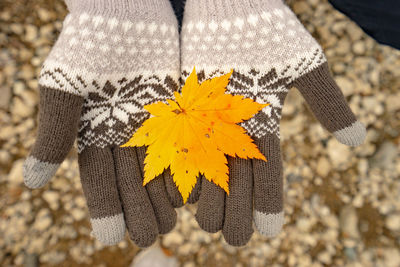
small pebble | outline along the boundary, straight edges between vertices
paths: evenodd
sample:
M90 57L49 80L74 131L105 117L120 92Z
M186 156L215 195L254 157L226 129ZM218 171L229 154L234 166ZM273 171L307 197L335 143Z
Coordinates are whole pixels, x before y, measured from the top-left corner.
M400 231L400 214L392 214L388 216L385 221L385 224L388 229L392 231Z

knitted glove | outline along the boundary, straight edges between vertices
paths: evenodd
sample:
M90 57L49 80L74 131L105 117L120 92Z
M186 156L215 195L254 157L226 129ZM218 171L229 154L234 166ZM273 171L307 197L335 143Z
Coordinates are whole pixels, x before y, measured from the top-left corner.
M321 48L297 19L290 9L280 0L187 0L181 38L182 76L186 78L195 65L201 80L208 79L235 70L227 89L232 94L243 95L260 103L271 103L261 113L241 124L254 139L257 145L269 162L232 158L228 159L230 168L229 196L225 195L224 191L203 178L196 219L201 227L208 232L222 231L227 243L237 246L246 244L253 233L252 223L253 217L257 228L263 235L274 236L279 233L284 222L283 203L283 185L279 127L284 100L290 88L294 85L299 89L315 116L327 130L331 132L341 143L351 146L361 145L366 135L366 129L355 117L346 102L343 95L330 74L326 60ZM254 208L254 218L252 214Z
M115 244L122 240L127 229L131 238L138 246L145 247L151 245L159 234L168 233L176 224L176 213L169 200L163 177L156 179L143 188L143 171L144 149L123 148L119 146L126 143L135 131L149 115L142 106L172 97L173 91L178 89L179 71L179 37L176 19L168 0L66 0L70 13L66 18L59 38L45 62L39 78L40 100L39 126L37 139L32 151L24 166L24 183L31 188L38 188L45 185L54 174L70 150L77 135L81 181L89 210L94 236L103 243L109 245ZM165 177L169 183L173 183L170 177Z

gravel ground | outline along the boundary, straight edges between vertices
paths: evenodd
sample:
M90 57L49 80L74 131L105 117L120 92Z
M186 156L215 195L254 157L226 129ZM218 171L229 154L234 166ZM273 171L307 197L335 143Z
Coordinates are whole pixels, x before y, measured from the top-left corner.
M400 52L378 44L359 29L354 23L332 8L326 0L292 0L290 6L324 48L336 79L357 116L369 128L365 145L357 148L350 148L340 144L323 129L308 110L297 90L292 90L287 98L282 123L282 150L284 159L286 224L282 233L275 239L268 239L256 234L245 248L234 248L227 245L219 233L211 235L201 231L193 217L195 205L179 209L179 223L173 232L160 238L160 244L179 260L184 267L201 266L355 266L365 266L400 267ZM0 266L20 266L26 263L33 267L36 260L43 266L127 266L140 250L127 239L118 246L107 248L90 238L90 229L87 210L79 181L76 149L71 152L53 180L42 190L29 190L22 184L22 164L34 141L37 124L38 94L36 77L60 30L66 11L62 1L40 0L0 0L0 246Z

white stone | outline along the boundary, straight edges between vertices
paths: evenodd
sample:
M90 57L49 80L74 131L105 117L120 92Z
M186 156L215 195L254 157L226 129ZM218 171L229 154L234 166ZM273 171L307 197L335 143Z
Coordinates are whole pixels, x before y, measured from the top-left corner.
M320 157L317 164L317 170L316 170L319 176L326 177L330 171L331 169L331 164L326 157Z
M337 74L341 74L345 72L346 68L346 65L342 62L335 62L332 66L332 68L333 72ZM338 81L337 79L339 78L335 78L336 81ZM341 87L340 84L339 87Z
M17 35L22 35L24 31L24 29L22 25L21 24L13 23L9 25L10 28L12 32L16 34Z
M27 252L32 254L35 253L39 253L44 250L43 249L45 246L46 248L46 241L47 241L42 235L31 240L28 246Z
M343 207L340 212L340 227L343 234L348 237L358 239L360 235L358 228L358 217L355 208L349 205Z
M1 149L0 152L0 163L4 164L4 165L8 164L11 160L11 156L9 152L5 150ZM1 181L1 177L0 179Z
M365 159L360 159L358 162L357 166L358 172L362 175L366 176L368 171L369 165L369 164L367 160Z
M196 243L192 243L190 242L188 243L184 243L183 245L179 246L178 251L179 256L188 256L194 254L196 250Z
M180 266L176 257L174 256L168 255L158 246L160 245L155 245L147 249L142 251L137 255L135 257L130 267L176 267Z
M324 224L331 228L337 229L338 227L339 229L339 221L336 215L332 214L330 214L326 216L322 216L322 218L321 218Z
M211 242L211 238L209 234L204 231L192 231L191 236L190 234L190 239L192 242L199 243L209 243Z
M30 80L36 78L37 73L35 69L29 64L25 64L20 68L20 72L18 73L18 77L25 80Z
M364 202L363 196L360 194L358 194L353 200L353 206L357 208L361 208L363 206Z
M25 84L23 82L19 81L15 82L13 86L13 90L14 94L19 95L21 95L24 91L26 88Z
M66 255L64 252L58 251L50 251L40 256L40 261L46 263L48 263L52 265L56 265L61 263L61 262L65 261L66 257Z
M343 245L347 248L354 248L356 247L358 242L352 239L346 238L343 241Z
M25 27L25 40L29 42L31 42L37 39L38 35L38 28L34 25L27 24Z
M79 196L74 199L74 203L79 207L83 209L86 207L86 201L84 197L83 196Z
M52 210L57 210L59 207L59 193L55 191L45 191L42 195L43 199L47 202Z
M70 225L64 225L67 223L64 219L63 221L63 224L65 224L58 228L58 230L56 234L59 238L68 239L74 239L76 238L78 234L74 227ZM88 236L90 233L89 231Z
M317 255L318 260L324 264L330 265L330 264L332 260L332 256L328 251L324 251Z
M183 267L196 267L196 264L193 262L188 262L184 263Z
M34 223L33 226L34 229L40 232L46 231L50 226L52 223L52 218L51 218L49 210L45 209L41 209L38 213L37 215Z
M20 159L16 161L15 161L11 170L8 176L8 180L11 185L21 185L23 182L23 167L24 159Z
M341 39L336 45L334 49L335 53L339 55L345 55L349 53L350 53L350 44L349 40L345 39Z
M22 99L18 97L14 97L13 99L13 103L11 109L12 113L20 118L29 117L33 114L34 110L32 106L26 104Z
M313 225L312 221L308 218L298 218L296 224L297 229L298 229L303 232L309 232L309 231Z
M363 41L358 41L354 43L352 48L353 52L357 55L364 55L366 51L365 42Z
M400 266L400 253L398 249L396 248L387 248L389 249L385 249L383 255L384 253L385 262L383 266L388 267L396 267Z
M307 14L310 9L310 7L307 2L303 1L294 1L292 6L294 13L299 14Z
M351 156L351 152L349 147L339 143L336 139L332 138L328 142L327 148L329 157L334 168L342 170L346 170L349 165Z
M394 210L395 210L395 206L391 203L390 203L387 201L385 201L385 202L381 204L378 208L380 213L383 215L387 215Z
M122 249L126 249L128 246L128 242L125 240L124 240L119 243L118 244L118 248ZM92 252L92 250L87 251L90 252Z
M348 34L348 35L352 41L359 41L362 37L364 34L364 33L361 28L354 23L353 22L349 23L348 21L344 21L345 23L345 28Z
M79 208L74 208L71 210L71 214L75 221L79 221L83 220L86 216L86 212L83 210Z
M398 149L396 145L389 141L386 141L382 144L381 144L378 150L375 154L371 160L371 165L372 167L376 167L384 169L392 169L396 168L394 163L396 158L398 157L399 153Z
M394 231L400 231L400 214L392 214L388 216L385 221L385 225L389 230Z
M387 96L386 102L385 102L387 110L390 112L395 112L396 110L400 110L400 100L399 102L400 96L400 92L395 93L397 94L392 94Z
M179 246L183 244L184 240L183 236L178 232L176 231L174 231L165 236L163 240L163 245L167 247L175 246Z
M0 108L3 109L7 110L9 106L11 97L11 89L9 86L0 86L0 91L1 96L0 101ZM1 85L1 76L0 78L0 85Z
M354 84L348 77L344 76L338 76L340 77L336 77L335 80L345 96L349 96L353 94L354 92L355 85Z
M53 13L49 12L48 10L43 8L39 8L37 11L39 17L41 21L47 22L51 20L52 16Z

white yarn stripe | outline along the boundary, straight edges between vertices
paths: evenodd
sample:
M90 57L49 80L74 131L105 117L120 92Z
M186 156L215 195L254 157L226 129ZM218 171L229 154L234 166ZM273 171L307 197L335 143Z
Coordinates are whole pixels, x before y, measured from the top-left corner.
M130 20L124 19L120 19L116 17L106 17L99 15L93 16L87 13L83 13L77 18L78 26L86 23L90 23L93 27L97 28L97 27L101 28L106 27L113 31L118 27L122 29L125 32L135 31L134 32L142 35L143 31L147 31L147 33L152 35L156 33L159 34L160 32L162 36L168 34L177 34L176 26L172 24L160 23L157 21L139 21L134 23ZM64 22L67 24L72 23L75 16L70 14Z
M288 18L284 16L288 16L291 17L293 14L287 6L282 6L282 8L276 8L269 11L264 11L260 14L248 14L247 16L227 17L221 22L213 20L209 22L205 22L196 20L189 21L184 24L182 28L183 31L192 32L194 28L201 32L206 27L215 32L219 28L221 28L228 32L230 31L232 26L233 26L240 30L246 25L255 28L259 27L259 22L263 21L267 23L273 22L271 18L275 17L281 20ZM295 23L289 21L289 25L295 26Z

